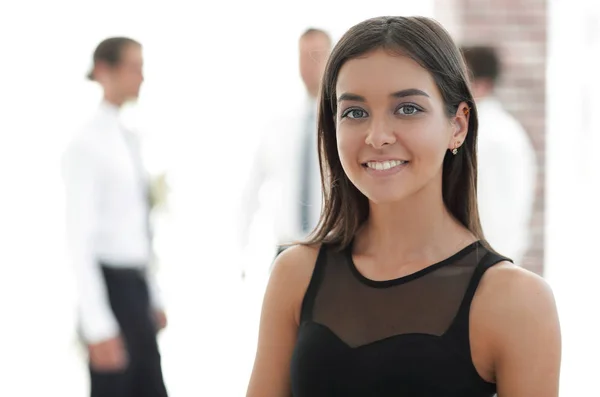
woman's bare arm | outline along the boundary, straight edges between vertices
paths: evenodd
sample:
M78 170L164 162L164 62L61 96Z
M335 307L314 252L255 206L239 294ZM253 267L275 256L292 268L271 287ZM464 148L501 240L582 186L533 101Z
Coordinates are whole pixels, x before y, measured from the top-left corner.
M561 354L561 340L559 320L553 294L545 279L511 264L501 264L488 270L482 281L478 298L485 308L485 317L489 325L489 338L493 360L494 373L499 397L558 397Z
M261 315L257 352L247 392L247 397L291 397L290 363L296 341L301 305L313 272L318 252L318 248L303 246L295 246L286 250L279 255L275 262L265 294Z

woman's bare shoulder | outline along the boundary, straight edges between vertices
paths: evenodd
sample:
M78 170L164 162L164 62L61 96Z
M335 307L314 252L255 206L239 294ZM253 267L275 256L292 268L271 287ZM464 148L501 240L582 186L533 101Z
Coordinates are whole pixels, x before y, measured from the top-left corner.
M279 254L274 263L268 287L273 295L285 300L291 305L296 321L299 322L301 303L310 283L316 264L321 245L294 245Z
M487 270L482 279L474 300L472 310L474 327L482 331L488 351L489 368L493 368L493 377L497 385L499 395L524 396L558 396L558 384L561 356L561 334L559 318L553 292L550 286L544 278L534 273L508 262L502 262Z
M480 295L485 295L489 298L493 298L488 302L495 302L502 301L506 303L510 300L520 304L519 300L524 299L528 302L532 300L541 299L543 300L552 297L552 291L546 280L542 277L532 272L512 263L504 260L487 270L482 279L479 288Z
M496 330L498 335L517 335L527 332L524 325L533 320L541 323L557 321L556 305L553 292L550 286L544 278L532 272L521 267L505 261L497 264L485 272L476 294L474 305L481 309L477 311L483 316L488 324L494 324L491 328Z

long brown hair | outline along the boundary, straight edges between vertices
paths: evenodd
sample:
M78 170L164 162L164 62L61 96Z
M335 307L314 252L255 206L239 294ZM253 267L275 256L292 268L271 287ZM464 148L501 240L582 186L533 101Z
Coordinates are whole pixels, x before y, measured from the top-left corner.
M305 244L331 243L342 248L350 244L359 228L369 216L369 201L353 184L346 175L342 167L337 149L335 117L337 112L336 84L339 72L345 62L377 49L383 49L404 54L412 58L431 74L442 96L448 117L455 115L460 104L465 101L471 109L466 140L456 156L447 151L443 164L442 192L444 202L451 214L478 238L484 240L478 212L476 192L477 174L476 146L478 123L477 111L469 87L466 67L461 53L446 30L434 20L423 17L380 17L367 20L351 28L340 40L332 51L323 78L319 103L318 130L318 146L324 202L319 223Z

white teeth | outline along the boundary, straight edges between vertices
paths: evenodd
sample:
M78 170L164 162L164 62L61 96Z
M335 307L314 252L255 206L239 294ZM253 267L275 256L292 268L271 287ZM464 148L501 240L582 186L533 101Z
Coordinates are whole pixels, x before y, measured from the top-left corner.
M389 169L400 165L406 163L406 161L394 160L390 161L376 162L375 161L369 162L366 163L367 166L372 169L379 170L387 170Z

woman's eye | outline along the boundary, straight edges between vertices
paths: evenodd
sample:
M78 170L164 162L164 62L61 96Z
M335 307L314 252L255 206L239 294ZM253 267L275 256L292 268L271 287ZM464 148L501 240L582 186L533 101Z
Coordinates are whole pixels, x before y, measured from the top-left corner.
M353 119L358 119L363 118L367 115L365 111L361 109L348 109L343 115L343 117L347 117Z
M420 110L420 109L413 105L402 105L398 110L398 112L402 115L413 115L421 111Z

